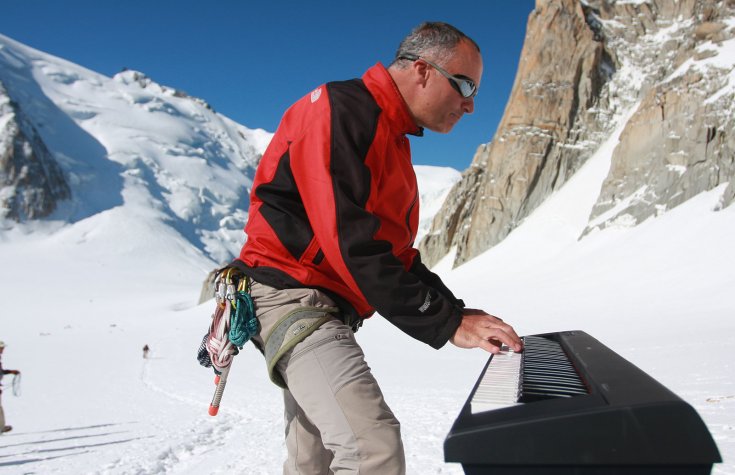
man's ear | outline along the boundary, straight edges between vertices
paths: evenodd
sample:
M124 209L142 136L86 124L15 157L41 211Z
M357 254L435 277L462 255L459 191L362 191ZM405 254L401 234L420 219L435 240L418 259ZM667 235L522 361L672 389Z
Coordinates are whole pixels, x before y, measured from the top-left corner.
M425 86L427 81L428 81L430 69L429 65L425 62L419 59L412 63L412 71L414 75L416 82L422 86Z

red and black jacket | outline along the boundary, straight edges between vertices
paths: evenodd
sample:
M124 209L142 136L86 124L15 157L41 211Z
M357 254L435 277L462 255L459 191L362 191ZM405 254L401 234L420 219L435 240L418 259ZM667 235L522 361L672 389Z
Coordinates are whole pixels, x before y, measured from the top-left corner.
M409 335L436 348L444 346L461 322L462 301L455 298L438 277L421 263L419 253L413 246L418 226L419 202L416 178L411 161L408 134L420 135L422 131L416 124L389 73L381 64L376 64L359 79L324 84L294 104L285 114L257 169L252 191L248 222L245 228L247 239L236 264L257 281L278 288L308 287L321 289L336 298L343 310L364 319L376 311Z

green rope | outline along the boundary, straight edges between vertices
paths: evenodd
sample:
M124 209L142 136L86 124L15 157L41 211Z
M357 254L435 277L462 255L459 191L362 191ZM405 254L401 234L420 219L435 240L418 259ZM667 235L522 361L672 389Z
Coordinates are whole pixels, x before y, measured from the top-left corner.
M259 323L256 317L252 299L246 291L238 291L235 295L234 304L231 311L230 329L228 336L231 342L241 349L248 340L259 333Z

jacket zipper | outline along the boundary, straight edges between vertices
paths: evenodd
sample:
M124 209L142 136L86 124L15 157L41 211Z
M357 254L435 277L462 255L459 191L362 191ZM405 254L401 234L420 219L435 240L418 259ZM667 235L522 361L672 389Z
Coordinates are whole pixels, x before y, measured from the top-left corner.
M406 218L406 225L409 232L410 240L409 238L409 243L408 247L413 247L415 237L412 229L410 223L411 216L412 212L415 207L418 200L418 191L417 191L412 201L407 213Z

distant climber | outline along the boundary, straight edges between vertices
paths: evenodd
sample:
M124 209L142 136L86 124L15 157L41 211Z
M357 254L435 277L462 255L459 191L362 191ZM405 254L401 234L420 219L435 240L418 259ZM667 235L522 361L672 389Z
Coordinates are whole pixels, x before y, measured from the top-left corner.
M148 357L149 350L150 350L148 345L146 343L143 348L143 358L145 359L149 358Z
M20 375L20 371L16 370L7 370L3 369L1 360L5 345L4 341L0 341L0 380L1 382L4 375L9 374ZM13 427L5 424L5 419L1 398L0 401L0 434L11 431ZM0 399L2 394L2 389L0 385Z

